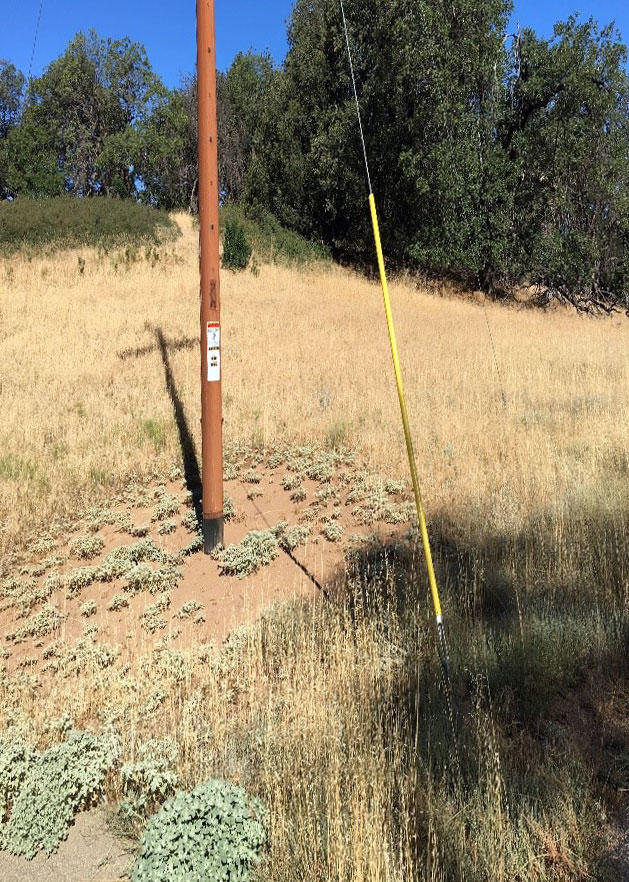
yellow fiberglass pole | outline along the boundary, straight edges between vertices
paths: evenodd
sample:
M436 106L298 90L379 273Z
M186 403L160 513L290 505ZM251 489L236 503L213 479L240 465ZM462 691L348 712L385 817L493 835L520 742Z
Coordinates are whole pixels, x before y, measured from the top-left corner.
M340 4L352 82L369 191L369 202L389 336L395 376L415 500L417 515L425 557L437 628L439 652L446 676L449 677L449 663L442 611L423 505L408 415L391 306L376 205L372 185L367 152L363 128L348 30L343 0L340 0Z
M385 310L394 370L413 488L418 520L427 567L429 582L442 651L445 647L443 636L443 618L438 587L435 574L429 537L425 517L409 421L396 337L381 239L375 198L372 191L369 195L369 202Z

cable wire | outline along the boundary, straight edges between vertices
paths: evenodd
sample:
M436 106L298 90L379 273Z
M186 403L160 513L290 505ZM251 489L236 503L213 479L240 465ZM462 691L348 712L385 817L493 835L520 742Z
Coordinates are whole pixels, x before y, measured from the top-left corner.
M31 53L28 72L28 82L30 83L32 73L32 69L36 48L42 15L43 7L43 0L40 0L39 5L32 48Z
M486 306L485 298L483 298L482 304L493 356L495 369L498 379L501 395L503 405L506 411L508 407L507 397L501 371L498 363L497 352Z
M349 61L351 76L356 107L364 159L370 195L373 191L368 159L358 95L352 54L343 0L340 0L341 11L344 31Z

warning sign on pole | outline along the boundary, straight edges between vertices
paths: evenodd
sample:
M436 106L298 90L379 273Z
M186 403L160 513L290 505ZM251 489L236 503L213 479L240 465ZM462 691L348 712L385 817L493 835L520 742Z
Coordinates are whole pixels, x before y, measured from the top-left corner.
M220 324L217 322L207 322L207 378L208 382L219 382L221 378L220 351Z

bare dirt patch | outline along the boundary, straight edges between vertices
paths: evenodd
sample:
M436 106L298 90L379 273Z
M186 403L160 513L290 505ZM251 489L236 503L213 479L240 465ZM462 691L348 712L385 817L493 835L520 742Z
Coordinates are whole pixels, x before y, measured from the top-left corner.
M237 447L226 459L225 550L212 558L201 553L194 497L180 474L146 488L131 486L107 505L85 510L80 515L32 541L27 551L14 554L2 572L0 622L6 676L28 673L40 689L53 677L74 676L87 661L105 669L113 664L132 667L159 646L183 650L213 641L220 643L235 627L252 622L269 605L299 597L322 598L333 575L342 569L346 551L376 533L385 538L407 528L411 510L403 482L385 482L358 468L352 454L306 447L261 452Z
M4 852L0 854L0 877L3 882L118 882L126 877L133 851L133 844L116 837L108 830L104 814L98 809L78 816L68 838L50 858L40 854L32 861L12 856Z

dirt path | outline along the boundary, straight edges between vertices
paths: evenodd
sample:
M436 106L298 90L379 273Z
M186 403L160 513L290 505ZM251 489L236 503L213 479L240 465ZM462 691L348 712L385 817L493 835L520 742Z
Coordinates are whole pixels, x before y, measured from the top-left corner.
M113 836L107 828L103 811L95 810L77 817L67 839L60 847L58 851L49 858L41 854L31 861L11 856L4 852L0 854L0 881L5 882L120 882L127 879L126 875L132 860L132 844Z

